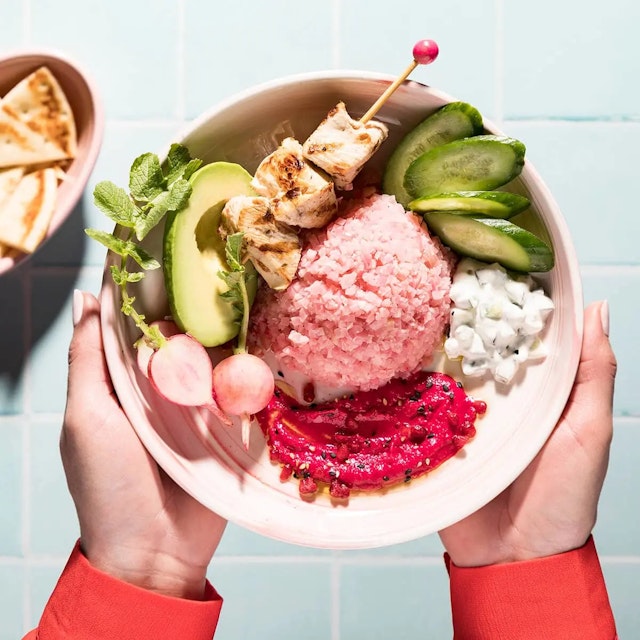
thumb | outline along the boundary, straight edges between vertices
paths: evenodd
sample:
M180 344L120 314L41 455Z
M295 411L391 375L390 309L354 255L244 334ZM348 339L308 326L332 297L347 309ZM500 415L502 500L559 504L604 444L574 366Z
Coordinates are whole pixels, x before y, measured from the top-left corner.
M100 399L94 396L102 391L108 396L113 396L113 390L104 355L102 343L100 320L100 308L98 300L92 295L75 289L73 297L73 314L74 330L69 349L68 403L80 402L84 404L93 404L97 408L100 404Z
M579 435L581 440L588 436L589 426L608 439L611 437L612 410L615 378L617 367L616 359L608 338L609 322L609 311L607 301L590 304L585 311L585 320L581 355L574 386L563 416L576 428L586 432Z

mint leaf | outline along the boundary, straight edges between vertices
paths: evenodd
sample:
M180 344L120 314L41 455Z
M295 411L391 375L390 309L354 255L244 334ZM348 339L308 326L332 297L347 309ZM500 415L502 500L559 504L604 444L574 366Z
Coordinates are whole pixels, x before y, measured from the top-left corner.
M127 272L122 270L118 265L111 265L110 270L113 279L117 286L121 286L126 284L126 278Z
M188 180L191 176L201 165L202 161L198 159L192 159L188 150L186 147L177 143L173 143L170 148L165 164L167 185L170 186L175 182L180 179Z
M178 211L186 205L192 192L192 187L187 181L180 179L174 183L169 191L164 191L154 198L152 202L141 211L141 215L135 221L134 229L138 240L142 240L148 233L152 229L157 225L167 212L172 211Z
M242 291L243 274L239 272L227 272L221 271L217 274L225 283L229 287L228 290L219 294L221 298L228 302L231 306L233 314L233 320L235 324L241 324L244 311L244 305Z
M167 203L168 211L180 211L187 204L192 192L192 186L186 179L180 178L171 185L169 192Z
M133 283L141 281L145 276L145 273L141 271L137 271L139 272L126 272L126 282L129 283Z
M190 157L188 150L180 144L173 144L170 149L166 163L162 167L157 156L150 152L139 156L132 162L129 178L129 194L109 181L99 182L94 191L95 205L118 225L130 229L124 239L109 233L94 229L85 229L86 234L97 241L122 258L120 266L111 265L111 276L120 289L122 302L121 311L130 316L147 340L158 349L165 340L160 331L148 325L143 314L139 314L134 307L135 298L128 294L126 285L141 281L146 275L143 271L128 272L127 263L129 257L145 270L157 269L161 264L144 249L133 241L134 235L140 241L158 224L167 212L181 210L187 203L193 189L187 179L201 166L201 161Z
M225 248L225 256L228 264L232 271L237 271L244 272L245 270L241 257L244 232L239 232L229 235L227 238Z
M109 233L94 229L85 229L85 232L88 236L106 246L108 249L124 258L131 257L145 270L152 270L160 267L160 263L143 249L130 240L125 240L116 237ZM124 269L120 271L125 277L128 273Z
M134 228L137 240L142 240L160 221L168 211L166 204L168 197L168 193L164 192L157 196L154 200L143 212L143 215L136 219Z
M130 242L121 239L114 236L110 233L95 229L88 228L90 229L85 229L85 233L91 238L101 243L111 251L125 258L129 255L129 251L128 246Z
M129 181L129 189L132 196L135 200L143 202L148 202L152 200L164 191L165 187L165 180L158 157L152 153L145 153L134 160L131 167Z
M241 258L244 233L238 232L227 236L225 247L225 257L230 271L218 271L218 276L222 279L229 289L219 295L231 305L234 323L240 326L238 345L235 352L242 352L246 350L246 335L248 326L249 312L250 305L246 288L247 278L246 270Z
M138 212L137 208L128 195L125 190L108 181L102 181L96 185L93 195L96 206L112 220L116 223L122 226L130 228L134 226L136 216Z
M129 254L139 266L146 270L153 270L159 268L161 265L156 259L139 246L132 242L128 242L129 247L128 248Z

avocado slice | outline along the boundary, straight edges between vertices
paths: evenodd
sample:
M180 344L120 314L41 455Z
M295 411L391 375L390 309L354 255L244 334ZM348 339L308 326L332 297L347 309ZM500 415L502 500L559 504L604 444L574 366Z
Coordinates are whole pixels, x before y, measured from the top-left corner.
M227 200L236 195L255 195L250 183L252 177L241 165L225 162L216 162L203 166L191 176L190 181L193 190L187 206L178 212L171 212L167 217L165 225L163 258L165 287L174 320L181 330L188 333L206 347L213 347L231 340L238 334L239 328L232 305L221 296L228 288L218 274L222 270L228 270L225 254L225 244L218 232L221 212ZM249 296L253 299L257 285L257 277L248 278ZM252 265L248 261L247 269L255 275Z

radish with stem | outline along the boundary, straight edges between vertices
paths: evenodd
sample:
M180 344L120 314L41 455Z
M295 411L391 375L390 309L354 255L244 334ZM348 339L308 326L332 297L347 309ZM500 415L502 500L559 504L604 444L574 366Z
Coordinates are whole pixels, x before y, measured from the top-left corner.
M238 416L241 422L242 440L245 449L249 449L251 416L266 407L274 393L275 383L271 370L263 360L247 352L246 345L249 321L250 305L246 284L247 274L242 258L243 232L227 236L225 251L229 271L220 272L219 275L228 286L228 290L221 295L232 305L236 312L236 320L240 326L237 341L233 355L221 361L213 370L213 388L215 399L222 410L229 414Z

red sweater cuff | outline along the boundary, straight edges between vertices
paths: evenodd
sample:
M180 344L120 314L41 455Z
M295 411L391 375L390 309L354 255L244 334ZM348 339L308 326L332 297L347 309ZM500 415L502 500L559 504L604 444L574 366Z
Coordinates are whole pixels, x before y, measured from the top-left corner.
M187 600L158 594L118 580L92 567L80 550L78 542L75 547L63 572L46 606L38 628L38 640L174 640L178 638L188 638L192 640L212 640L219 617L222 600L213 587L207 581L204 601Z
M445 559L450 575L451 602L455 640L542 640L565 640L570 637L585 640L614 640L616 636L615 624L594 542L591 536L583 547L566 553L530 561L471 568L461 568L454 565L445 553Z

